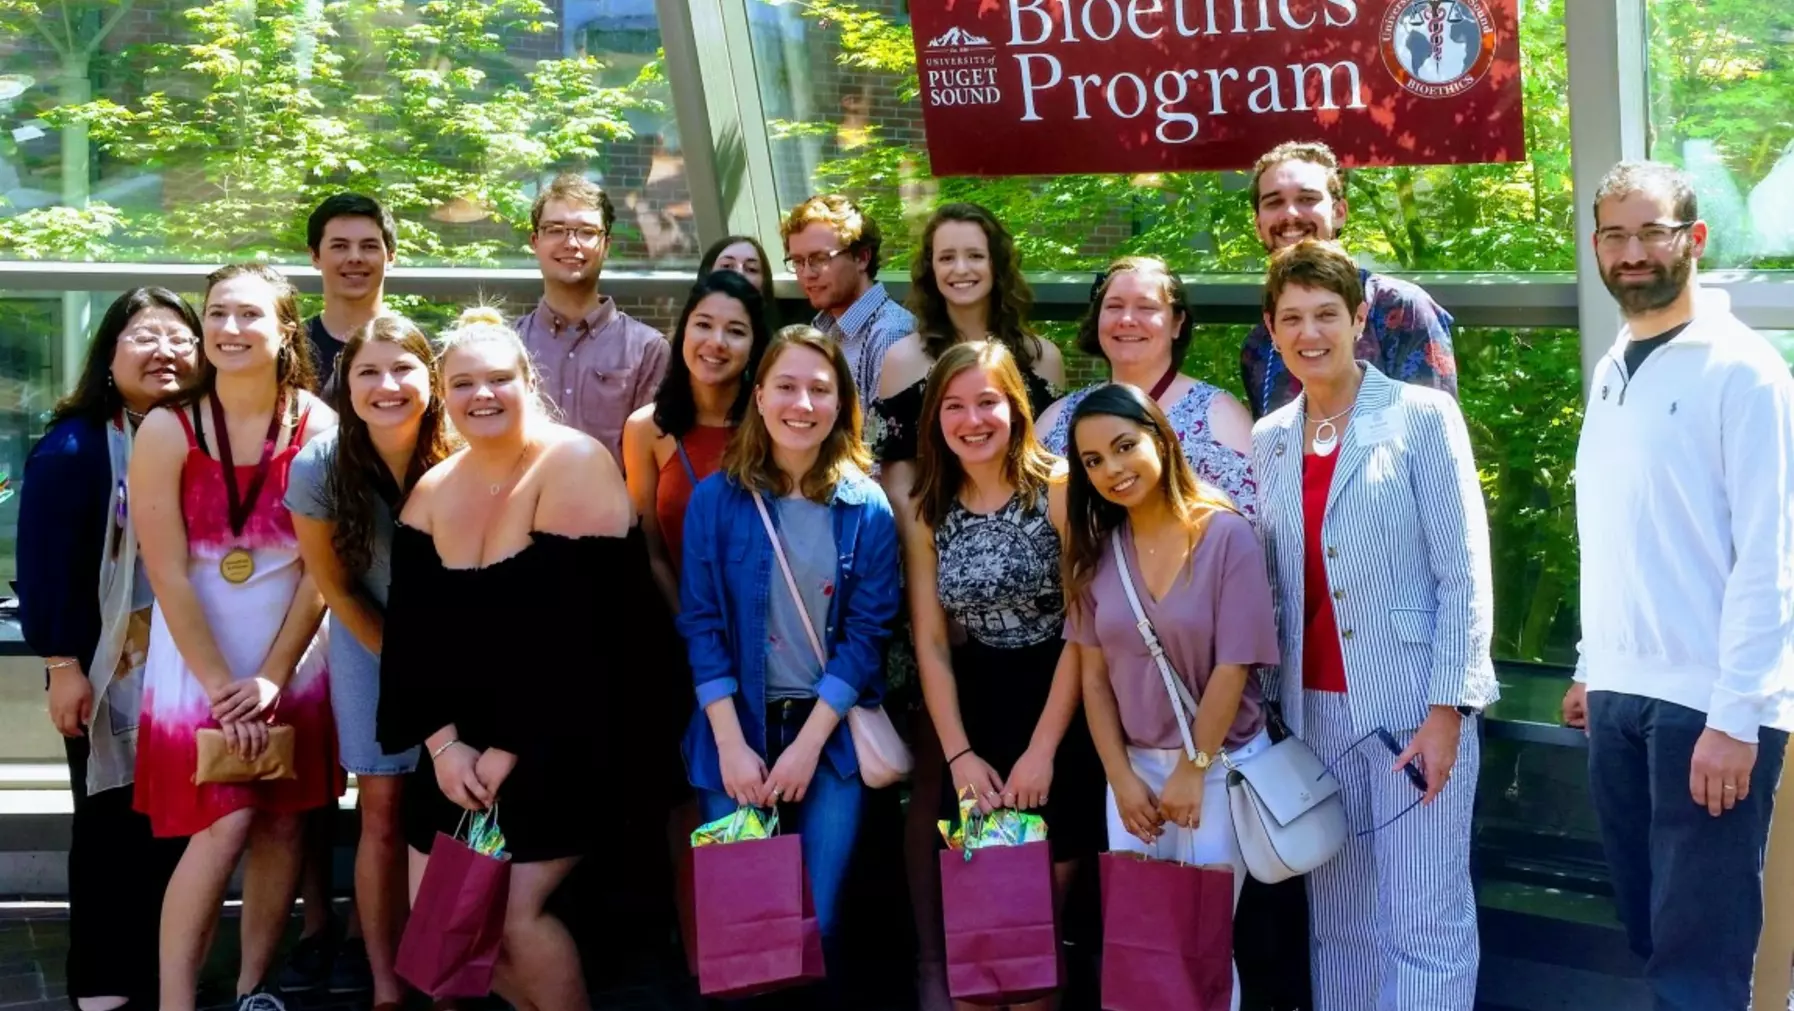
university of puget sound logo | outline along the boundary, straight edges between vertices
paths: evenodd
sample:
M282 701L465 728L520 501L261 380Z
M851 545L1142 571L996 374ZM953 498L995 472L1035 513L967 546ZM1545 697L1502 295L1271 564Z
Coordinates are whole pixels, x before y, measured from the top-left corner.
M998 83L997 54L989 39L956 26L928 42L919 61L925 92L931 105L940 106L997 105L1002 99Z
M1398 84L1412 94L1426 98L1450 98L1470 90L1483 78L1494 59L1496 44L1494 19L1483 0L1393 0L1383 16L1379 37L1384 64Z

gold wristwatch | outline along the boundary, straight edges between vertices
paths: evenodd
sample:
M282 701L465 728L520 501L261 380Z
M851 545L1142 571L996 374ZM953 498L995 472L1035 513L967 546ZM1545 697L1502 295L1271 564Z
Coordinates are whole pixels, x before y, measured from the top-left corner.
M1191 759L1193 765L1200 770L1206 771L1213 763L1213 757L1206 752L1198 749L1194 753Z

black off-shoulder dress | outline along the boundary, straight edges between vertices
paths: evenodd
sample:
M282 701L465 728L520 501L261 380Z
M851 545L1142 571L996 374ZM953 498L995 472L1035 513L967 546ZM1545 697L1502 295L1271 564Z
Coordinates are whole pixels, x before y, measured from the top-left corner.
M431 536L401 523L396 530L382 659L377 735L384 750L396 753L453 722L460 740L478 750L497 747L519 756L498 793L499 823L515 862L541 861L586 853L618 805L667 807L684 780L677 742L694 704L690 677L670 614L652 581L644 538L639 526L624 537L568 537L536 531L525 550L488 566L469 570L444 567ZM427 854L437 831L453 834L465 812L442 794L426 754L403 792L402 827L407 843Z

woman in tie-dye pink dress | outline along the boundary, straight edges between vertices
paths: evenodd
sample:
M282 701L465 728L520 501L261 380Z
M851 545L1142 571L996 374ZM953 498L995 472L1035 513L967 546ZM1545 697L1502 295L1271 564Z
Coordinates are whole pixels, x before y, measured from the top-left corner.
M323 603L303 569L290 516L283 504L290 462L307 439L334 426L332 413L306 391L312 373L292 289L279 274L264 266L225 267L208 278L200 375L192 391L151 412L140 429L127 489L146 570L158 595L151 623L138 747L135 802L158 836L192 836L164 899L160 970L162 1011L191 1011L198 976L231 873L246 851L241 965L237 986L239 1011L285 1011L263 984L290 906L300 864L299 814L331 803L342 791L319 627ZM195 784L198 730L219 727L234 750L260 751L270 724L293 727L295 779L241 784Z

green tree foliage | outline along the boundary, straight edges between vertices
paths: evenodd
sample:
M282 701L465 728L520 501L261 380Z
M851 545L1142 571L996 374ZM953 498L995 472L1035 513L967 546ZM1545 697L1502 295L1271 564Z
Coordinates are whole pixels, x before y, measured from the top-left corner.
M1472 431L1490 513L1497 589L1497 653L1508 658L1572 661L1577 560L1571 473L1581 416L1579 346L1573 331L1458 328L1455 337L1463 409ZM971 200L990 206L1013 226L1031 270L1087 270L1116 254L1140 252L1162 255L1187 272L1259 272L1265 256L1253 230L1247 184L1238 173L932 180L925 149L882 136L876 129L818 166L815 185L853 192L882 220L910 222L906 243L936 201ZM1563 0L1520 0L1527 158L1511 164L1369 169L1349 174L1347 243L1368 265L1397 271L1568 272L1576 269ZM1720 170L1705 174L1692 163L1711 217L1708 183L1753 186L1768 175L1794 137L1794 73L1785 43L1794 35L1794 14L1754 0L1652 0L1653 110L1661 157L1682 162L1682 138L1711 141ZM799 8L818 25L838 27L841 66L877 73L899 102L916 102L916 69L908 25L884 10L840 0L815 0ZM1205 327L1192 348L1186 370L1238 392L1239 327ZM780 123L775 137L827 137L827 123ZM1734 240L1731 259L1757 251ZM1069 327L1048 328L1060 340Z
M112 240L106 258L290 257L303 246L304 213L322 196L346 188L378 193L402 224L401 249L412 260L490 265L518 249L529 203L528 188L545 170L601 164L606 143L631 136L624 111L649 102L635 88L602 86L599 62L588 57L539 60L521 68L506 50L539 36L558 49L548 7L539 0L326 0L215 0L181 11L186 31L180 41L142 45L124 55L129 81L100 99L48 109L41 117L53 127L83 126L106 162L160 173L162 198L119 209L96 203L69 215L27 214L0 220L0 255L93 258L95 236ZM60 20L59 4L0 8L0 34Z

